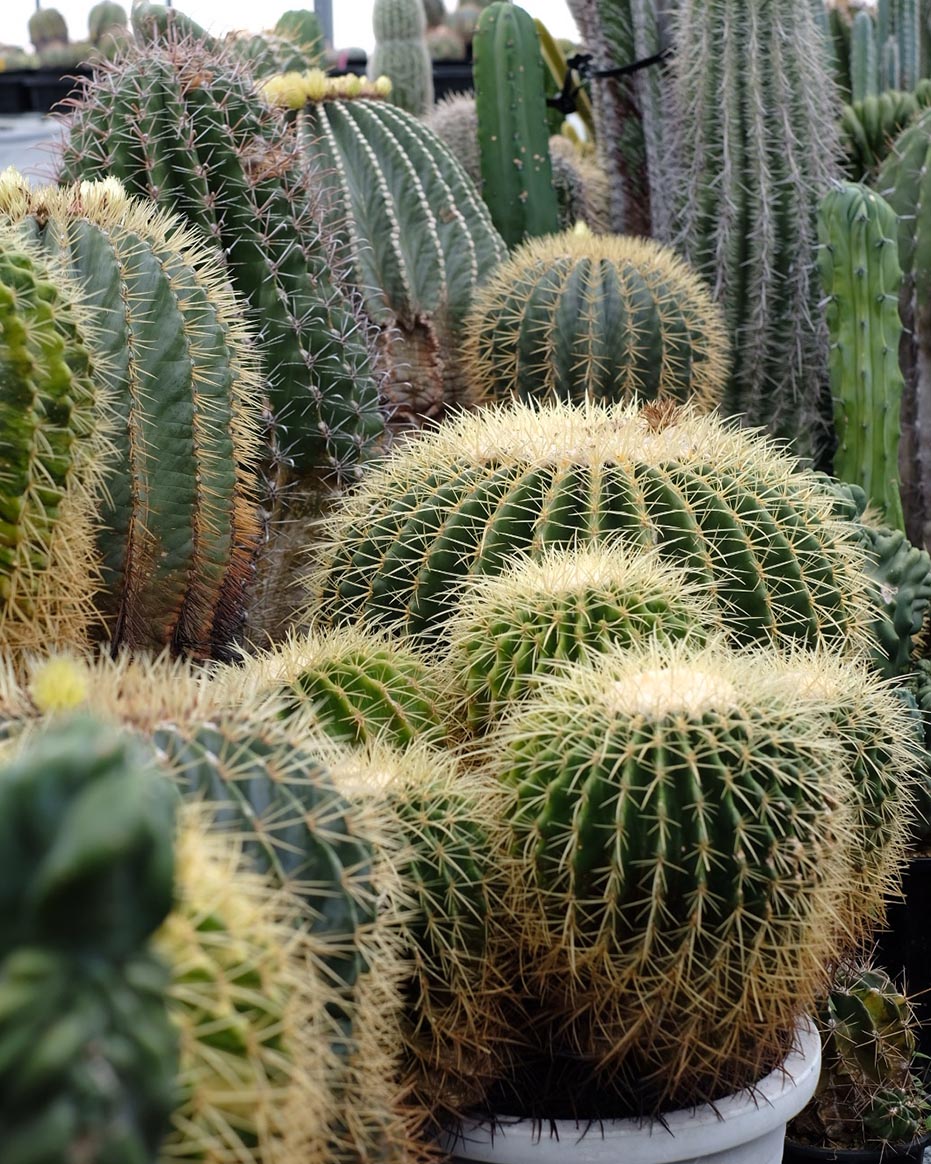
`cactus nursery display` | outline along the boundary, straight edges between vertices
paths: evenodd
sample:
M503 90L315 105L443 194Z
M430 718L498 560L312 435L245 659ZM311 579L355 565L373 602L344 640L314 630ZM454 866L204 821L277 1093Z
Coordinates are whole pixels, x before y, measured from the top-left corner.
M100 1L88 15L93 64L66 106L51 187L10 169L0 177L0 861L0 1164L528 1164L639 1160L781 1164L786 1122L801 1145L891 1146L931 1134L905 983L863 957L893 958L903 909L914 929L913 863L931 836L931 716L927 229L931 0L569 0L579 43L510 2L375 0L368 75L325 66L347 59L310 10L256 15L255 27L205 26L164 3ZM470 43L473 89L436 104L429 52ZM73 49L58 13L39 8L29 27L46 58Z

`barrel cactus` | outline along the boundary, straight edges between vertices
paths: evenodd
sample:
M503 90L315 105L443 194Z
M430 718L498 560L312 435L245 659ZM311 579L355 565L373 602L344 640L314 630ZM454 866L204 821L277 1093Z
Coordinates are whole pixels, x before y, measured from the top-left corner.
M110 175L121 180L129 193L150 197L202 230L224 254L227 274L262 337L263 364L282 453L301 475L323 472L351 475L384 430L367 330L337 273L330 235L318 227L315 186L304 172L281 115L257 99L251 79L231 53L204 40L154 36L153 41L100 66L73 112L70 134L63 151L62 178L73 181Z
M98 601L111 645L174 650L204 657L223 651L239 628L259 540L258 464L263 430L262 383L252 333L242 325L242 304L231 294L215 254L179 219L143 200L129 198L116 180L35 191L9 170L0 181L0 215L55 258L81 287L96 319L95 353L117 417L107 496L100 506L97 542L103 565L103 587Z
M0 1035L4 1152L26 1164L81 1158L145 1161L153 1160L176 1098L177 1040L165 1006L166 971L148 948L149 938L170 909L172 898L174 796L154 764L151 749L86 715L61 718L20 748L0 773L6 870L0 931Z
M464 377L459 356L465 318L478 285L507 252L474 186L450 150L420 122L407 113L371 96L338 99L340 77L328 81L322 73L311 75L280 98L300 107L299 130L308 170L327 192L326 223L337 234L368 314L380 328L384 356L393 372L386 392L398 423L419 424L466 399Z
M652 638L675 640L689 636L700 640L715 617L700 588L691 583L681 571L661 562L656 553L627 552L624 548L595 544L576 550L555 549L543 554L540 559L518 559L500 574L472 579L448 628L449 662L465 720L473 730L492 728L511 703L533 694L540 676L558 672L568 663L580 662L610 647L635 647Z
M38 8L30 17L28 24L28 29L30 40L37 53L41 53L53 46L63 46L68 44L69 38L67 24L62 14L56 8Z
M569 232L527 242L493 272L478 294L469 317L464 357L473 391L493 399L557 399L572 402L670 399L708 411L718 403L728 373L728 344L720 312L703 284L671 250L649 240Z
M308 581L321 625L356 622L390 626L426 640L439 634L454 609L468 576L500 573L516 554L612 538L630 548L655 546L663 562L679 567L706 588L738 641L825 643L843 652L862 645L867 598L863 559L823 483L763 438L669 405L512 406L467 415L401 448L368 475L362 486L335 508L325 524L326 549Z
M590 1057L605 1070L605 1082L634 1084L650 1108L688 1096L688 1102L746 1085L780 1058L798 1016L809 1008L825 984L826 966L843 945L850 919L846 894L854 795L843 752L832 740L825 714L797 691L818 671L814 664L772 668L769 653L734 653L714 647L650 645L640 651L618 652L548 679L482 746L488 767L510 790L507 849L516 862L506 908L524 955L524 972L551 1019L553 1044Z
M99 563L94 546L92 521L108 454L106 401L91 348L91 315L63 267L5 224L0 215L0 446L4 468L0 480L0 646L18 652L84 644L98 623L93 601L99 582Z

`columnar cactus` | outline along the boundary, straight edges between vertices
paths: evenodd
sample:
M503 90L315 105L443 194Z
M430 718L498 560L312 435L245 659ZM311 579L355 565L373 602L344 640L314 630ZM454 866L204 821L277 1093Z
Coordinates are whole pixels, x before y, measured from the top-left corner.
M329 194L325 222L338 236L369 315L382 330L382 343L393 374L387 392L399 422L421 423L425 417L442 417L444 408L464 401L463 373L458 357L464 320L476 288L507 251L472 183L449 149L417 119L384 101L368 98L337 99L339 78L329 84L322 74L309 75L288 99L305 107L300 115L300 134L308 171Z
M851 90L853 101L861 101L876 96L879 86L879 63L874 22L869 11L861 10L854 19L851 34L850 57Z
M863 639L867 580L848 524L833 515L834 501L821 481L763 439L671 406L509 406L461 418L395 452L331 513L324 528L328 547L310 583L320 622L387 625L426 639L438 634L453 611L468 576L500 573L516 554L611 538L628 547L656 546L662 559L708 587L739 641L827 643L844 652Z
M128 18L125 8L115 0L100 0L90 10L88 17L88 29L90 42L96 47L100 47L108 35L116 34L120 35L128 32Z
M671 250L649 240L568 232L527 242L493 272L477 295L469 320L464 358L474 394L496 399L585 401L674 400L707 412L718 403L728 372L728 345L721 314L704 285Z
M825 714L797 690L818 673L815 663L793 669L769 665L770 656L680 645L615 653L546 680L535 697L521 704L482 749L489 769L510 788L508 850L516 864L506 908L524 952L524 972L551 1017L553 1043L594 1058L614 1079L625 1078L658 1103L688 1096L689 1102L753 1081L824 985L827 964L842 947L849 922L846 876L853 833L853 790L842 751L833 742Z
M673 208L664 241L673 241L707 282L724 311L733 347L733 368L722 406L727 415L740 415L745 423L767 427L773 435L792 440L799 456L817 456L827 442L828 404L826 397L827 337L820 319L820 292L815 263L818 203L838 175L835 93L823 56L809 0L683 0L676 13L669 121L675 140L666 151L675 162L675 175L666 188ZM721 46L709 56L708 45Z
M532 237L554 233L558 227L558 213L549 154L543 63L536 28L530 15L517 5L498 0L482 12L473 42L473 66L483 197L506 244L512 248Z
M99 583L99 563L94 550L92 520L107 452L105 402L90 349L90 312L80 305L78 288L70 282L62 267L0 221L0 444L3 466L0 476L0 646L14 652L85 643L97 623L93 599Z
M580 550L552 550L538 560L518 560L499 575L478 577L468 586L448 627L449 662L464 719L474 731L492 727L511 704L534 693L539 676L559 672L567 662L580 662L612 646L633 648L654 637L671 641L687 637L703 640L706 626L715 624L717 618L700 590L678 570L661 563L656 553L630 552L607 545L592 545Z
M904 531L898 460L903 382L898 360L902 331L898 303L902 275L898 260L896 215L881 197L861 186L848 183L828 193L819 209L819 268L826 301L826 316L830 340L830 373L837 443L834 453L834 473L839 479L861 485L869 501L884 516L884 524Z
M897 139L894 150L883 163L875 182L875 188L888 202L898 217L898 252L905 279L901 305L907 343L903 345L901 357L906 380L902 413L902 452L900 458L906 528L912 541L919 545L931 546L931 465L928 442L931 419L931 374L929 368L931 341L931 260L928 253L931 175L928 164L931 153L931 111L924 111Z
M931 80L922 80L914 91L904 92L893 89L843 107L841 127L848 176L857 181L871 181L888 154L896 137L931 101Z
M296 144L286 131L282 115L258 101L250 77L230 53L193 38L178 40L168 35L101 66L74 112L70 138L64 147L63 176L73 180L111 175L123 181L129 193L148 196L202 229L223 252L231 284L248 305L249 318L261 329L263 361L283 453L301 474L323 471L350 473L384 431L371 352L363 322L335 273L331 238L317 225L314 185L301 166Z
M41 53L53 46L60 46L67 45L69 40L67 24L61 13L56 8L38 8L30 17L28 23L28 29L30 40L37 53Z
M369 78L376 79L384 74L391 80L390 103L420 118L428 113L434 102L432 65L426 40L427 22L422 0L375 0L372 12L375 46L368 67Z
M112 646L163 648L205 657L223 651L239 627L259 539L257 464L263 427L262 382L250 332L241 325L242 305L230 292L217 256L179 220L140 199L130 199L115 180L36 192L9 170L0 181L0 216L56 258L80 286L98 322L94 349L118 419L107 497L100 506L97 542L103 565L103 589L98 601Z

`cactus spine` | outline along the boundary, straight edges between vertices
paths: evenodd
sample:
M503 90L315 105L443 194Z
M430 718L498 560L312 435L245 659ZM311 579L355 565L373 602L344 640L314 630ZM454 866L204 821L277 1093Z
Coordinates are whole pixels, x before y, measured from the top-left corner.
M383 75L388 76L392 84L389 98L392 104L418 117L426 115L432 107L434 100L432 65L426 40L426 15L421 0L375 0L372 15L375 38L375 46L369 65L369 78L375 79Z
M75 106L70 138L64 149L63 173L72 180L112 175L124 182L128 192L153 198L204 231L225 254L229 278L261 332L264 364L281 447L299 474L352 472L384 430L366 330L337 273L330 237L322 233L315 219L316 195L280 114L257 101L250 77L231 54L197 39L177 40L170 34L100 66L82 100Z
M464 358L475 394L497 399L585 401L674 400L707 412L718 403L727 375L727 340L721 315L704 285L672 251L648 240L568 233L528 241L494 272L479 292L469 320Z
M10 171L0 182L0 214L60 261L83 290L101 325L96 345L104 379L117 411L116 449L106 502L102 502L97 540L103 563L104 591L99 600L111 645L160 649L169 644L177 651L203 657L223 652L240 625L259 535L257 466L262 429L261 380L251 334L241 324L242 305L230 293L216 256L182 222L140 199L130 199L115 180L36 192Z
M898 360L902 328L897 305L902 276L898 260L896 215L882 198L859 185L846 184L825 196L819 212L820 273L826 300L826 315L831 344L830 365L837 447L834 456L834 473L842 480L861 485L870 503L881 511L887 525L904 531L898 461L903 383Z
M473 42L477 121L482 177L482 194L496 226L509 247L515 247L527 239L557 232L558 210L552 182L552 168L549 156L543 66L538 35L532 18L519 6L498 0L482 12Z
M738 641L830 643L843 652L863 638L868 588L861 554L851 542L849 524L833 516L834 501L819 480L761 439L672 406L553 406L492 408L454 421L396 453L370 472L361 488L332 511L325 526L325 551L311 583L320 623L365 622L428 638L440 633L470 575L498 574L516 554L613 538L629 548L656 545L663 559L709 587Z
M98 384L90 347L89 314L62 268L4 224L0 223L0 444L4 469L0 475L0 644L6 651L43 651L51 647L85 643L97 622L93 601L99 581L99 566L94 549L92 523L102 471L107 456L105 397Z
M685 256L710 285L725 314L733 348L732 375L722 404L725 415L739 414L747 424L767 427L773 435L794 440L797 455L811 457L822 451L828 426L826 393L827 339L820 317L820 291L814 262L818 203L838 175L834 87L825 64L809 0L683 0L676 17L669 122L677 139L667 154L677 160L675 178L666 191L672 198L675 240ZM723 46L710 62L706 45Z

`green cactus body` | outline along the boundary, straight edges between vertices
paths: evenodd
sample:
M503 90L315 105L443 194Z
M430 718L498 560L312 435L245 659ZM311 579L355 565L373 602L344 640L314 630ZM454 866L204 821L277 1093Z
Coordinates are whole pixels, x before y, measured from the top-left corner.
M826 9L819 2L818 6L822 11L826 11L827 21L827 31L829 42L828 52L835 81L845 101L852 101L851 62L851 25L841 10L832 6Z
M841 124L848 175L855 181L872 180L888 154L895 138L918 114L920 110L931 104L931 81L926 80L919 83L914 92L888 91L844 107Z
M91 522L108 447L103 436L105 410L90 349L89 315L79 304L79 294L61 267L4 225L0 229L0 557L0 643L6 650L21 651L84 643L96 621L93 600L99 579Z
M434 101L432 66L426 40L426 14L421 0L375 0L372 15L375 44L368 71L370 79L388 76L392 83L390 98L392 104L419 118L429 113Z
M857 102L877 95L878 87L879 67L876 32L873 18L867 10L861 10L854 18L851 35L850 58L852 100Z
M111 34L118 30L125 30L128 26L128 19L126 9L115 0L102 0L92 7L88 15L88 29L90 42L95 46L100 46L105 34Z
M890 37L883 46L880 65L881 89L894 89L898 87L902 70L900 60L900 47L898 41Z
M560 672L566 663L578 663L614 645L633 648L654 637L670 641L685 638L704 639L706 627L718 621L699 591L679 571L660 564L657 555L596 545L580 550L554 550L538 560L517 561L501 574L477 579L466 590L448 631L450 650L449 661L465 720L475 732L493 727L510 704L534 693L539 676Z
M594 1058L606 1069L606 1081L633 1080L651 1108L687 1095L690 1103L760 1077L765 1062L824 985L825 966L843 944L845 873L851 841L850 788L841 757L816 708L795 694L818 668L770 669L763 653L738 655L715 648L699 651L681 646L618 652L545 681L536 697L521 704L482 748L489 769L513 791L507 812L513 883L505 907L525 954L524 971L553 1021L552 1041Z
M830 1148L860 1148L865 1144L909 1144L924 1132L931 1107L917 1071L916 1019L909 1002L884 971L870 965L842 964L836 972L827 999L819 1009L819 1022L822 1032L822 1070L815 1096L794 1122L792 1130Z
M364 622L391 626L424 639L437 634L453 611L467 576L499 573L516 554L613 538L630 547L656 546L662 558L708 588L739 640L832 643L842 651L863 635L867 584L861 554L852 543L848 524L832 515L834 502L820 481L759 437L735 431L713 418L685 414L668 406L511 406L460 419L396 452L332 512L325 526L327 550L311 583L313 613L324 623Z
M347 628L331 634L296 637L272 651L247 658L242 667L232 668L225 674L231 708L239 702L237 692L245 690L279 698L283 706L279 714L286 717L300 712L323 733L353 745L366 746L379 740L401 749L419 739L443 745L450 730L444 721L445 704L440 679L426 658L392 640Z
M338 1094L335 1084L340 1067L329 1045L333 1035L326 1008L332 992L316 962L315 942L292 896L247 867L238 846L226 836L209 833L209 817L188 808L183 815L177 843L178 865L176 905L152 943L171 972L166 992L170 1012L180 1035L179 1089L182 1094L173 1114L173 1127L162 1147L161 1159L233 1164L239 1161L322 1160Z
M0 960L0 1118L3 1122L4 1152L11 1164L35 1164L85 1158L147 1164L156 1159L176 1098L178 1041L164 1002L168 974L150 954L136 953L115 964L99 957L77 960L64 951L22 946Z
M708 283L725 314L733 351L732 372L722 405L725 415L740 415L744 424L765 427L774 435L791 441L799 457L821 456L829 438L829 401L826 394L828 337L820 320L820 291L814 262L818 204L839 174L834 86L825 64L809 0L683 0L676 15L669 118L673 140L665 152L675 163L669 231L656 236L675 245ZM710 55L707 45L722 46Z
M322 60L324 52L324 39L319 18L314 11L306 9L292 9L283 13L276 22L273 30L276 35L287 38L303 48L314 53Z
M867 570L871 578L875 613L872 623L872 660L874 668L887 677L900 676L909 671L917 640L922 630L931 597L931 558L926 551L912 545L901 531L887 529L859 522L856 527L857 537L867 554Z
M495 225L511 249L530 238L555 233L558 228L558 213L549 154L543 67L537 31L532 18L519 6L499 0L483 11L473 42L473 67L483 196Z
M481 190L481 165L477 133L478 126L474 95L470 93L451 94L436 102L424 120L425 125L443 141L465 170L477 189Z
M99 323L95 351L119 421L107 499L101 504L98 546L103 562L104 590L98 600L112 646L164 648L203 657L224 652L241 623L259 537L258 464L263 426L261 377L251 335L241 324L242 305L229 291L216 256L182 222L139 199L129 199L115 181L34 192L8 172L0 186L0 213L56 258L80 286Z
M706 411L717 405L727 376L728 354L723 318L704 285L671 250L649 240L567 233L525 243L495 270L479 292L469 321L464 358L475 394L497 399L585 401L673 400Z
M557 198L560 230L569 230L582 224L595 234L606 234L609 230L609 203L610 191L607 177L599 164L583 154L567 136L555 135L550 138L549 146L553 175L553 183Z
M382 343L393 372L386 391L399 422L419 423L443 415L444 408L461 403L465 396L463 370L458 356L466 315L477 287L507 251L470 179L445 144L412 116L380 100L311 100L301 115L301 136L310 173L331 191L328 225L338 233L369 316L382 328Z
M38 8L30 17L28 24L28 29L30 40L38 54L52 45L67 45L69 40L67 25L64 18L60 12L53 8Z
M902 276L897 254L897 225L895 213L881 197L861 186L848 183L826 195L819 213L819 267L826 301L826 316L831 343L830 369L837 445L834 455L834 470L839 479L861 484L870 503L880 510L887 525L905 531L898 475L898 459L903 381L897 360L902 331L898 303Z
M207 34L203 28L184 13L157 0L133 0L131 8L131 27L137 43L142 46L154 47L158 42L178 42L190 38L202 43L209 52L220 48L220 42Z
M886 199L898 217L898 251L905 279L900 306L906 339L900 352L901 365L906 377L902 413L902 447L900 462L906 529L915 545L931 545L931 472L927 464L927 437L931 420L931 247L931 199L928 194L931 171L927 168L931 157L931 111L926 110L899 135L893 153L886 158L875 181L876 191Z
M303 71L320 67L322 58L319 50L313 47L307 48L297 44L290 38L267 32L258 34L229 35L224 42L231 52L242 59L255 78L262 78L292 71Z
M279 113L260 104L248 76L226 49L209 50L205 41L156 41L102 66L78 107L63 159L63 173L73 180L111 175L123 181L129 193L149 196L201 229L224 252L229 279L248 307L248 317L261 330L263 362L282 451L300 475L323 471L350 474L384 431L366 328L333 270L332 242L315 221L315 195Z

